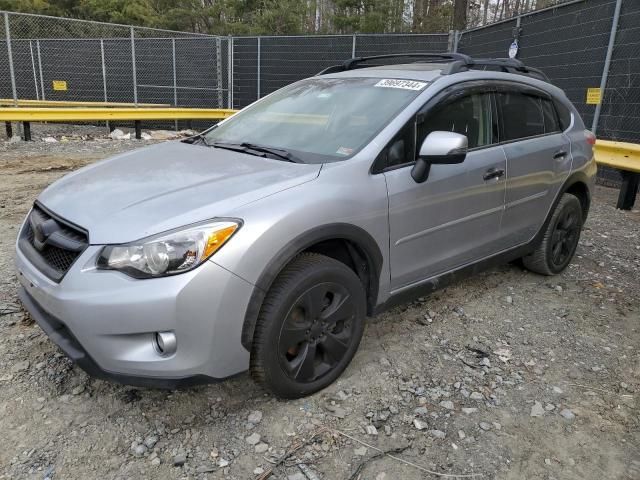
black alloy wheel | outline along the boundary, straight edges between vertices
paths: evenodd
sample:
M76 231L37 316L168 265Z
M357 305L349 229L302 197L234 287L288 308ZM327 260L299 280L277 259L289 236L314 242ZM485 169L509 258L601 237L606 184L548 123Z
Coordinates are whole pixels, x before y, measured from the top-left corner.
M580 212L572 208L565 208L560 214L554 228L551 240L551 261L556 267L561 269L565 267L575 252L578 242L581 228L580 221Z
M356 309L352 297L344 286L329 282L315 285L303 293L294 303L287 315L281 329L278 345L280 364L288 376L298 382L308 383L317 380L330 371L342 360L349 349L353 334Z
M278 396L284 398L297 398L308 395L328 386L345 370L357 350L363 331L366 312L366 299L365 290L360 279L351 268L338 260L315 253L302 253L295 258L280 273L267 293L259 313L253 338L250 361L250 372L257 381Z

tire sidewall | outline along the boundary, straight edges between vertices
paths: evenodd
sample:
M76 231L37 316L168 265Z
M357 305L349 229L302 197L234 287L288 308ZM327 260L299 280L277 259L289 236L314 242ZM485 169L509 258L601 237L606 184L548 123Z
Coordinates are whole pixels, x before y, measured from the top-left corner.
M267 348L261 351L264 368L265 379L273 391L279 396L293 398L307 395L326 387L334 381L346 368L357 351L364 328L364 319L366 312L366 300L364 290L360 281L353 271L343 264L327 257L326 261L321 265L311 265L296 274L293 278L289 279L285 287L284 294L272 302L275 307L261 320L267 322L266 335L266 342ZM337 363L333 369L317 380L307 383L299 383L290 378L283 370L278 357L279 353L278 345L281 328L294 302L305 292L312 287L325 282L332 282L340 284L346 288L354 300L354 306L356 313L353 320L352 343L342 359Z

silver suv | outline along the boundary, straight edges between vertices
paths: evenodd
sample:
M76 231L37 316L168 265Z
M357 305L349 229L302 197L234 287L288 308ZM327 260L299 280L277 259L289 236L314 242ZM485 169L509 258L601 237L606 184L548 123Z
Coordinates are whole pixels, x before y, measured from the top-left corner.
M90 374L134 385L174 387L225 378L249 370L254 378L278 396L292 398L307 395L332 383L350 363L362 336L366 317L494 264L519 259L529 270L550 276L564 270L573 257L588 212L596 168L592 149L595 139L563 92L546 81L544 75L514 59L475 60L460 54L412 55L414 63L396 64L387 56L352 59L273 93L199 135L188 140L158 144L87 166L54 183L39 196L18 235L16 257L21 300L49 337Z

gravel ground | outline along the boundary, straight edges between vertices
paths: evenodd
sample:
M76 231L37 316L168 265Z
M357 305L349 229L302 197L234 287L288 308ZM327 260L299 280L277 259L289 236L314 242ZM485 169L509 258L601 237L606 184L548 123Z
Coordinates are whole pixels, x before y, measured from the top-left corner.
M504 265L369 320L361 346L351 366L335 384L310 398L284 402L267 395L246 374L219 384L178 391L137 389L92 379L71 364L21 309L17 300L12 247L20 224L34 198L46 185L77 167L137 146L144 142L109 140L102 129L81 128L84 137L73 136L74 129L34 126L35 143L0 144L0 433L0 479L265 478L263 472L273 467L273 478L298 480L335 479L409 480L447 476L492 479L640 479L640 356L637 349L640 344L640 211L625 212L614 209L617 191L598 187L576 258L564 274L551 278L532 274L515 265ZM38 138L54 134L59 142L46 144Z

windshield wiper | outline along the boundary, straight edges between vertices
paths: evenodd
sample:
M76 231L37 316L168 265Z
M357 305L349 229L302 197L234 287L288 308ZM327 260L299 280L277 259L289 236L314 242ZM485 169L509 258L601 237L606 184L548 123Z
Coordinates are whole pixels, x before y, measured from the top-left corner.
M303 163L302 160L295 156L285 149L266 146L245 142L240 143L216 142L211 144L204 142L209 146L256 155L256 152L266 154L258 156L266 156L267 154L278 158L284 160L295 163Z
M260 145L258 144L244 142L240 145L252 150L267 153L291 162L296 163L302 163L302 160L294 155L289 151L285 149L279 148Z
M207 146L211 146L206 139L206 138L203 134L199 133L190 137L180 140L183 143L194 145L202 144L203 145Z

